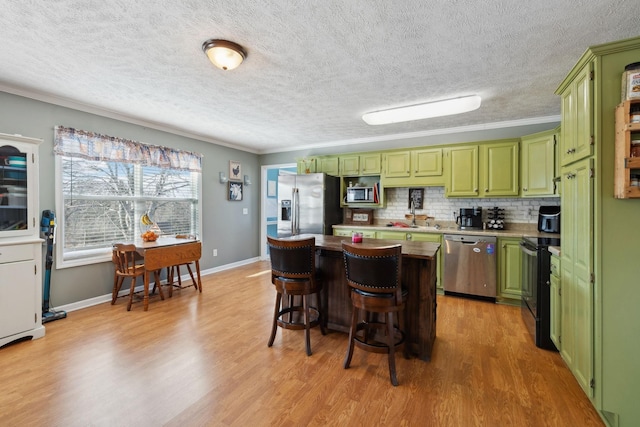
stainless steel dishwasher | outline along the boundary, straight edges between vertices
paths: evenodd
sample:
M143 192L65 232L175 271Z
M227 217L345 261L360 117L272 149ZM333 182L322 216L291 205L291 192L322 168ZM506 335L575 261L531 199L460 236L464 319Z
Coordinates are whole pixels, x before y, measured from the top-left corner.
M494 298L496 297L496 237L449 234L444 234L444 262L443 287L445 292L449 292Z

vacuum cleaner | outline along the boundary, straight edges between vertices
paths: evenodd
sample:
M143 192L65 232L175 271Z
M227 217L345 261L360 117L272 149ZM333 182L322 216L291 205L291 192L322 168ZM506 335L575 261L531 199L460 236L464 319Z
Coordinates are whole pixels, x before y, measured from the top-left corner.
M45 210L42 212L41 227L41 232L42 236L46 241L47 248L45 262L45 270L43 292L42 319L42 323L60 319L67 317L67 313L62 310L56 310L50 309L50 288L51 272L53 261L53 250L55 242L55 213L50 210Z

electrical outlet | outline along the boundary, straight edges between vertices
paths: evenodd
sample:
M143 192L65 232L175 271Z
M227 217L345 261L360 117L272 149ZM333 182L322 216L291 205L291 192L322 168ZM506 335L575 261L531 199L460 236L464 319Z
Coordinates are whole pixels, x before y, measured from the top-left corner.
M215 258L218 254L218 250L217 249L213 249L213 255Z
M243 215L247 215L248 213L248 208L243 208Z

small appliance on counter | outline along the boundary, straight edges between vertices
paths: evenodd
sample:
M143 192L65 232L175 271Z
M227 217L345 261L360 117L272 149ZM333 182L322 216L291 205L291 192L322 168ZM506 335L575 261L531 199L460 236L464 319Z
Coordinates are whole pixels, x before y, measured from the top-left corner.
M460 208L459 214L456 218L456 223L460 230L474 230L472 229L480 230L483 228L482 219L482 207L475 207L473 208Z
M560 233L560 206L540 206L539 210L538 223L538 231L542 232L553 233Z
M505 226L504 220L505 216L503 208L495 207L487 210L487 229L504 230Z

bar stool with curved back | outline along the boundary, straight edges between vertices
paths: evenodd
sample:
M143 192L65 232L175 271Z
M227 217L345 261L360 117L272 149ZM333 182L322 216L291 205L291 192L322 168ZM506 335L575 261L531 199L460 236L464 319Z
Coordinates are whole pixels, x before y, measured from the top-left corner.
M114 288L112 298L112 304L114 304L118 292L123 283L126 278L131 278L131 284L128 303L126 311L130 311L132 304L136 280L139 276L144 278L145 271L145 264L135 263L139 258L135 245L131 244L114 244L113 248L112 259L115 265ZM160 285L160 278L159 273L156 269L154 273L156 283ZM164 300L164 295L161 286L157 286L162 300Z
M403 326L406 321L404 308L407 293L401 286L401 270L402 264L401 245L378 247L354 245L343 242L342 246L345 265L347 282L350 289L353 311L349 334L349 344L343 367L348 369L353 355L354 345L364 350L379 353L387 353L391 383L396 387L398 383L396 372L395 350L406 342ZM404 344L404 357L408 359L408 349ZM394 313L398 315L398 327L394 323ZM376 336L385 334L386 342ZM380 314L384 315L384 319L376 318ZM359 319L363 313L364 320Z
M308 356L312 355L310 341L310 328L320 325L322 335L326 334L323 322L320 292L322 288L321 281L316 277L315 258L315 237L294 240L286 239L279 239L267 236L272 270L272 282L277 290L272 329L268 345L272 346L275 338L278 326L287 329L305 329L306 352ZM312 294L316 295L316 307L310 306L308 299ZM295 296L301 296L302 302L295 303ZM289 296L286 306L282 300L283 296ZM313 313L314 318L310 319Z

